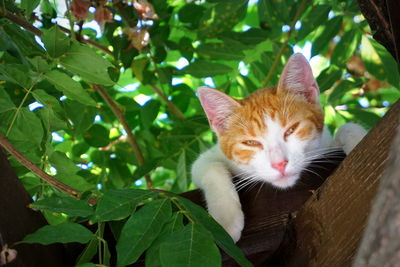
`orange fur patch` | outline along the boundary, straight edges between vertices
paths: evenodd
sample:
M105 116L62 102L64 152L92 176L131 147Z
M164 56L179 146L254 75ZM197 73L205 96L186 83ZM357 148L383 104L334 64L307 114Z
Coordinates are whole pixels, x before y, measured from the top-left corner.
M241 164L246 164L253 156L256 150L247 150L237 144L249 139L257 138L262 138L268 129L268 125L265 125L265 118L269 117L273 120L279 122L284 128L289 127L295 123L301 121L300 125L293 134L302 140L311 138L314 130L321 133L323 129L323 113L319 104L313 104L309 102L302 96L280 88L279 90L275 87L256 91L251 95L245 99L238 101L241 105L235 109L232 115L227 118L226 124L226 128L223 133L219 134L219 141L222 150L229 159L234 160L239 160Z

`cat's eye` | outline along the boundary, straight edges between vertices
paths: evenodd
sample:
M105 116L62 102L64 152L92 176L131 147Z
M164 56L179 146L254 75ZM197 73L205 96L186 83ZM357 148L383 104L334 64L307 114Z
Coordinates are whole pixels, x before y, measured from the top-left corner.
M286 139L286 138L290 136L290 135L294 133L297 128L299 124L299 122L298 122L294 124L285 131L284 135L285 141Z
M259 142L255 140L246 140L241 143L247 146L256 147L262 147L262 144Z

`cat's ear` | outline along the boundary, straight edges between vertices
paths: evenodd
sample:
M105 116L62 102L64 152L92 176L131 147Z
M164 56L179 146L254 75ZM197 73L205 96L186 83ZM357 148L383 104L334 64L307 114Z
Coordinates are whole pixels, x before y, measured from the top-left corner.
M211 127L217 134L221 134L224 131L225 127L226 118L233 113L234 109L240 105L238 102L229 96L217 90L207 87L199 87L197 91L202 106L208 118Z
M301 53L296 53L290 57L281 75L278 86L278 90L293 90L305 96L308 101L312 103L317 103L319 95L319 88L316 82L312 73L312 70L307 60Z

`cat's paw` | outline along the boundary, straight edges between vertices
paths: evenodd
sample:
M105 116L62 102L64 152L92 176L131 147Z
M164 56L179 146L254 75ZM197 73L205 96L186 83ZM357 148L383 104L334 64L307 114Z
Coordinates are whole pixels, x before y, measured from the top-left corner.
M238 208L234 208L229 208L221 209L217 210L213 209L209 209L209 212L211 215L225 230L231 236L235 243L240 239L242 231L244 227L244 215L240 207Z
M367 133L367 131L361 126L357 124L353 123L346 123L340 127L335 136L334 145L342 147L347 156L354 148L363 138Z

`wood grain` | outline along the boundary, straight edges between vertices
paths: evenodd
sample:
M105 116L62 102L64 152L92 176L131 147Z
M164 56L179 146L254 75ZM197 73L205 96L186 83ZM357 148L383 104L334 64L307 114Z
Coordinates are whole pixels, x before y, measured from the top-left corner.
M281 256L282 266L316 266L320 267L329 266L338 266L343 267L351 265L365 226L378 185L385 169L391 144L395 134L396 129L399 124L400 110L400 101L398 101L375 127L369 133L343 162L336 171L326 182L304 205L293 222L294 229L296 234L297 244L294 248L287 248Z

